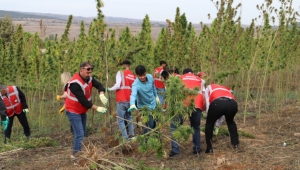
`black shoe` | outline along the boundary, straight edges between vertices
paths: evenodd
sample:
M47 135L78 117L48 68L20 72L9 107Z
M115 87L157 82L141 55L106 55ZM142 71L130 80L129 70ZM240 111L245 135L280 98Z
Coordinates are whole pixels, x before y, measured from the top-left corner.
M213 153L213 149L206 149L205 153L212 154Z
M198 150L193 150L192 154L198 155L199 153L200 155L201 150L196 151Z
M236 149L238 148L238 143L237 145L233 145L233 148Z
M179 155L179 153L176 153L172 151L169 153L169 157L175 157Z

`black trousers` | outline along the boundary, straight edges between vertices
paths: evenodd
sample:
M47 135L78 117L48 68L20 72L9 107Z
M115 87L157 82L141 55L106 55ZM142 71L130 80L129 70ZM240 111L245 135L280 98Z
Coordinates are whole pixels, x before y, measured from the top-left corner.
M213 134L213 130L215 122L223 115L225 115L225 117L228 129L230 134L231 142L234 145L240 144L239 143L237 128L234 118L238 110L238 106L236 101L232 99L225 98L221 98L215 99L209 106L205 128L205 135L206 139L207 149L212 149L212 142L211 144Z
M27 118L25 113L23 112L19 113L21 114L14 114L13 116L9 117L9 123L7 129L5 131L5 136L6 138L10 138L11 137L11 133L13 124L14 117L16 116L23 127L24 132L25 136L30 136L30 130Z

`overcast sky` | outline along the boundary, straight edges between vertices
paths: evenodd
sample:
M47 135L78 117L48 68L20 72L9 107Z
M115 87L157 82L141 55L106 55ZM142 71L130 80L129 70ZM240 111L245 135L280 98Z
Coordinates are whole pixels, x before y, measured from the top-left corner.
M194 23L200 23L201 21L205 23L211 23L213 18L215 18L217 11L211 0L103 0L104 4L104 8L102 10L105 16L122 17L126 18L143 19L147 13L152 21L164 21L167 19L174 21L177 6L180 8L181 14L185 13L188 21ZM47 13L60 14L89 17L95 17L97 13L95 6L96 6L96 0L0 0L0 10L30 12ZM250 25L252 19L259 16L259 12L256 8L257 3L260 5L265 1L261 0L235 0L235 5L242 2L241 14L242 18L242 24ZM294 0L293 7L296 11L300 11L300 0ZM274 0L273 6L279 9L280 5L279 0ZM211 20L208 19L207 14L211 14Z

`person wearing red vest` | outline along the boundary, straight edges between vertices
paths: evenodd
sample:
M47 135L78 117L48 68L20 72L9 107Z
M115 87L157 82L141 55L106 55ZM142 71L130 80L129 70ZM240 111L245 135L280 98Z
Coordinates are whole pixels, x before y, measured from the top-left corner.
M6 137L10 140L14 117L17 116L17 117L23 128L25 136L29 139L30 139L30 129L26 115L27 114L29 113L28 107L24 93L16 86L10 86L0 85L1 95L4 103L6 107L6 111L7 115L9 118L9 122L5 131L5 139L4 143L6 143Z
M116 90L116 94L117 110L118 117L117 119L120 130L125 141L126 140L130 140L134 138L134 126L132 122L132 117L131 112L126 111L129 109L130 105L130 98L132 85L136 78L134 74L131 72L130 68L130 64L131 64L129 60L125 60L120 64L124 67L124 71L118 71L116 77L116 84L112 87L107 89L108 92ZM128 126L129 134L128 136L126 128ZM126 121L123 120L125 119Z
M236 123L235 124L234 118L238 110L238 105L234 97L230 88L225 86L223 86L216 84L210 84L212 85L208 85L205 91L207 116L205 128L205 133L207 148L205 152L206 153L213 153L212 143L213 129L216 121L224 115L225 117L229 133L230 133L231 142L234 148L238 148L239 141Z
M200 78L196 76L193 74L193 70L189 68L187 68L183 70L183 75L180 77L186 88L191 89L199 88L199 94L194 97L195 111L192 112L190 118L190 124L194 131L193 138L193 154L198 154L201 152L200 137L200 124L201 114L205 107L205 102L203 94L202 96L203 88L203 84ZM183 124L183 120L181 116L177 118L175 118L171 121L170 128L171 135L173 136L172 132L176 130L177 127ZM178 155L179 153L179 147L177 143L173 141L171 142L172 148L172 149L170 153L169 152L169 157L173 157ZM186 106L188 106L190 102L191 98L189 96L184 102ZM178 126L178 124L179 123L172 123L174 122L180 122Z
M165 87L163 83L161 78L161 74L164 70L167 65L166 61L162 60L161 62L160 60L160 66L154 70L154 76L153 74L154 80L154 85L155 85L159 100L160 100L160 104L163 105L164 103L164 99Z
M69 85L67 91L67 96L65 102L66 113L71 123L74 133L74 142L73 153L72 157L74 158L75 164L77 160L76 157L76 153L81 150L82 146L82 140L86 132L86 113L89 109L93 109L100 113L100 114L104 114L107 110L106 108L98 106L92 103L92 86L98 89L100 99L103 104L106 105L108 104L108 100L104 95L105 89L101 83L96 80L92 77L92 73L93 67L89 62L84 62L80 64L80 70L78 73L74 74L70 81L69 80Z

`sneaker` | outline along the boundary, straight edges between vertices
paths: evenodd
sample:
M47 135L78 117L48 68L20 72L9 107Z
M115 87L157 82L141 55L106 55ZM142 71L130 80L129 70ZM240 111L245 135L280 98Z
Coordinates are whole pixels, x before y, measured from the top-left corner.
M136 138L134 135L129 135L128 138L128 140L132 140Z
M70 156L70 157L73 162L73 163L75 166L78 165L77 160L77 158L73 155Z
M175 157L179 155L179 153L176 153L172 151L169 153L169 157Z
M30 134L29 136L26 136L27 141L28 140L32 139L31 138Z
M205 152L205 153L212 154L213 153L213 149L209 149L207 148Z
M200 154L201 150L196 151L198 150L193 150L192 154L196 155Z
M236 149L238 148L238 145L233 145L233 148Z

